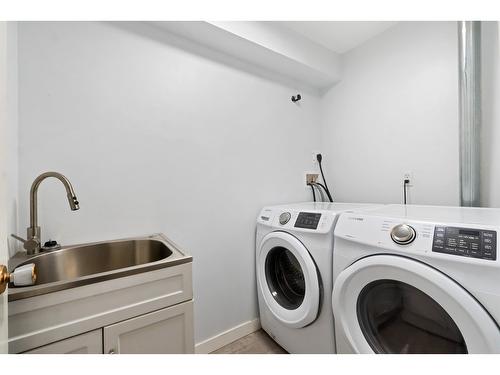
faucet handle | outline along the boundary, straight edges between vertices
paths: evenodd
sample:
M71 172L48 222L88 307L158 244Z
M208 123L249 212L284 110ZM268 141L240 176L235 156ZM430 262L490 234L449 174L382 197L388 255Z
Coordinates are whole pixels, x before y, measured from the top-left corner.
M11 234L11 236L24 244L28 241L26 240L21 237L14 234Z
M34 237L28 240L26 240L14 234L11 234L12 237L18 240L23 243L23 247L27 250L28 254L34 254L38 248L39 250L40 248L40 240L36 237Z

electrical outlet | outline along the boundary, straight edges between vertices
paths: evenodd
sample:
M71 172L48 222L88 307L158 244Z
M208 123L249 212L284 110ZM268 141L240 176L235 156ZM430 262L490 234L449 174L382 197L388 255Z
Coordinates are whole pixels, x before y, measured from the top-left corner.
M413 181L413 175L411 171L408 171L404 172L403 176L403 180L408 180L410 181L410 185Z
M322 152L315 150L317 151L312 151L312 159L313 165L316 165L317 163L317 154L319 154Z
M317 182L317 180L319 176L319 174L315 173L306 173L306 185Z

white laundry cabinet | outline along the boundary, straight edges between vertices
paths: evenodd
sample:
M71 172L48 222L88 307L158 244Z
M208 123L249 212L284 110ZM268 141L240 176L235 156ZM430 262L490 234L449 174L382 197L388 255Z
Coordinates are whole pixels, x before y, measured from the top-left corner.
M137 353L194 353L192 274L192 262L171 267L33 297L9 302L9 353L31 353L35 354L50 353L130 354Z

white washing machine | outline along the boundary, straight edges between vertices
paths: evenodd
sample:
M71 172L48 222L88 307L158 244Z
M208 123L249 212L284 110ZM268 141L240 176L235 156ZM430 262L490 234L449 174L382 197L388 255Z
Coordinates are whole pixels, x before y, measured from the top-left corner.
M256 267L257 289L261 324L263 329L279 344L290 353L335 353L333 329L333 317L331 309L333 230L340 212L373 208L379 206L363 204L322 203L302 203L263 208L257 219L256 246Z
M500 353L500 264L497 251L497 234L500 229L500 209L423 206L390 205L368 212L341 215L335 230L334 275L334 285L332 297L337 353Z

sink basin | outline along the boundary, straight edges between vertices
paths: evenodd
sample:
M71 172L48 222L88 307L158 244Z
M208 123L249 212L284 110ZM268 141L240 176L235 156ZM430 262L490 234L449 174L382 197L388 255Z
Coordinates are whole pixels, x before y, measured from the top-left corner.
M37 277L35 285L27 287L20 287L10 286L9 301L33 296L107 280L148 271L191 261L191 257L187 256L163 235L159 234L153 236L101 242L63 247L61 249L39 254L31 257L13 257L9 269L14 269L28 263L35 263L37 271Z
M24 263L33 263L36 265L37 275L36 285L78 278L84 276L130 267L161 260L166 258L172 254L172 251L163 243L157 240L149 239L143 239L139 240L133 240L119 241L74 247L51 252L35 257Z

